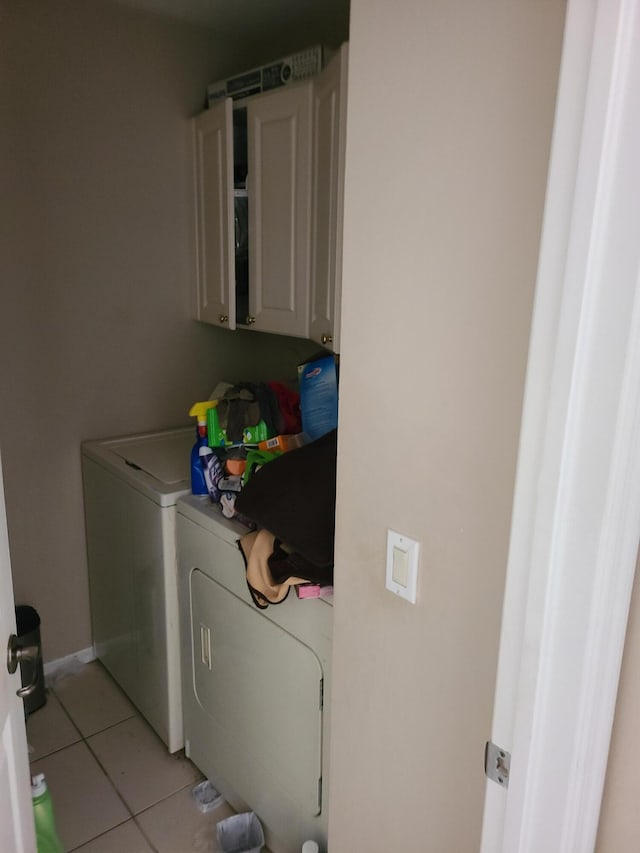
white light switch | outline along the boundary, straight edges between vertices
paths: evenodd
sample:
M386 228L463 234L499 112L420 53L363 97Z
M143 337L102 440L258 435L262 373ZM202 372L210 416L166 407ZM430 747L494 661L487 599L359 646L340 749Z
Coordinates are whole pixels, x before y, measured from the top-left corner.
M388 530L387 543L386 582L387 589L413 603L417 601L417 583L419 544L418 542L392 530Z
M392 551L392 580L396 583L406 588L408 584L409 574L409 567L408 552L394 544Z

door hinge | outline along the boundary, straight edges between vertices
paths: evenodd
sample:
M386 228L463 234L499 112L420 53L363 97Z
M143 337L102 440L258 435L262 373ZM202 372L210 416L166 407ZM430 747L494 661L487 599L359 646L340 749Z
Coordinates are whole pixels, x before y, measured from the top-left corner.
M488 740L485 747L484 767L487 777L507 789L509 782L510 764L511 758L510 753Z

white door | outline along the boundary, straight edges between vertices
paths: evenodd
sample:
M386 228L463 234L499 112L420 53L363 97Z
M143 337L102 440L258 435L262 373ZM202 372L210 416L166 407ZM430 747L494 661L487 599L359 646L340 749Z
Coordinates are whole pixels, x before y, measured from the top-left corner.
M592 853L595 842L640 532L640 104L640 0L569 0L538 274L523 415L491 741L512 756L507 787L488 780L481 853Z
M10 635L15 634L15 614L9 554L1 460L0 461L0 640L4 660L0 668L0 732L1 736L0 759L0 850L18 853L35 853L36 847L31 801L29 773L23 703L15 693L21 687L19 666L13 675L9 674L6 664L6 649Z

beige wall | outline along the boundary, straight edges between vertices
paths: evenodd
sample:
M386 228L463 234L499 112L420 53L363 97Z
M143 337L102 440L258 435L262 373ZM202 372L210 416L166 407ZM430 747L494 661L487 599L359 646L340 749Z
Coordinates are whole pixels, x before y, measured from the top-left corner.
M638 808L637 795L640 788L640 738L638 734L638 722L640 715L640 586L640 558L637 564L618 694L596 849L597 853L636 853L640 848L640 812Z
M206 84L235 63L236 71L256 60L249 46L215 38L217 33L135 12L101 0L0 0L0 185L2 189L0 295L0 434L16 601L33 604L41 615L45 660L53 660L91 645L80 469L80 441L186 423L191 402L208 395L218 378L263 378L295 374L295 363L312 349L309 344L257 334L222 332L190 320L189 286L193 259L189 230L190 143L186 118L203 108Z
M330 853L406 851L446 853L478 850L484 789L483 748L490 731L501 610L524 376L564 15L564 3L460 0L352 0L344 245L344 281L338 483L330 831ZM393 528L421 542L419 601L413 606L385 591L386 528Z

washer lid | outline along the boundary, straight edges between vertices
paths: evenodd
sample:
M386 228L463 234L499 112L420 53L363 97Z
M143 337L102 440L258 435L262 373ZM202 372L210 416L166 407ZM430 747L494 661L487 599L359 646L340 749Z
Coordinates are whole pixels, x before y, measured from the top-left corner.
M193 431L181 431L170 434L145 436L112 443L110 450L121 458L130 466L139 469L163 483L170 485L180 483L189 478L190 454L193 439Z
M141 434L82 442L82 455L110 471L162 507L174 506L178 498L190 492L190 463L191 449L194 439L194 431L192 427Z

